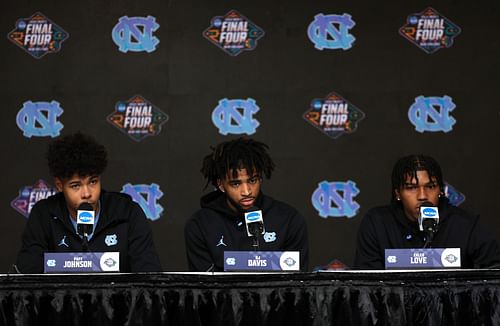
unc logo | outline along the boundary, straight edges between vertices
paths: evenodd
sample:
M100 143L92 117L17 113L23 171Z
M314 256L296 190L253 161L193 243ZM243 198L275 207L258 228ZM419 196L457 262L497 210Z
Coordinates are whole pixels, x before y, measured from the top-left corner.
M55 267L56 265L56 261L52 259L51 260L47 260L47 261L46 263L48 267Z
M236 262L235 258L229 257L231 258L227 258L226 260L226 264L232 266L236 264Z
M454 118L449 116L449 113L455 109L455 105L449 96L439 97L428 97L420 96L415 99L415 103L410 108L408 114L409 119L418 132L422 133L425 131L435 132L442 131L446 133L452 130L452 126L457 122Z
M119 46L119 51L126 53L129 51L134 52L141 52L145 51L149 53L155 51L160 40L152 35L159 27L155 20L155 17L149 16L145 18L143 17L130 17L124 16L119 19L119 23L113 28L112 34L112 38L115 44Z
M153 183L149 185L144 184L132 185L129 183L123 186L121 192L130 195L134 201L138 203L143 210L147 218L154 221L160 218L163 211L163 207L156 202L163 196L163 192L160 190L159 185Z
M266 232L263 236L263 237L266 243L267 242L274 242L276 239L276 232Z
M451 205L458 206L464 202L465 200L465 195L459 191L450 184L446 182L445 183L445 188L444 193L445 191L445 196L448 198Z
M397 257L395 256L388 256L387 258L387 262L390 263L396 263L397 261Z
M354 197L360 193L354 182L349 180L348 182L331 182L323 181L318 184L319 187L315 190L312 196L312 204L318 212L320 216L324 218L331 217L346 217L351 218L356 215L360 205L353 200ZM342 197L340 193L344 194Z
M105 244L108 246L113 246L118 244L117 234L113 234L111 235L107 235L105 239Z
M25 101L22 108L17 114L16 121L18 127L22 130L25 137L30 138L33 136L40 137L45 137L49 136L53 138L58 137L63 126L57 119L64 112L57 101L45 102L39 102Z
M308 26L308 38L315 44L315 48L319 50L328 49L341 49L346 50L351 48L354 41L355 41L355 37L348 33L349 30L355 26L355 22L351 19L351 15L347 14L339 15L324 15L321 13L316 15L314 21ZM334 24L338 25L340 28L336 28ZM330 36L330 40L328 36Z
M255 100L249 98L245 100L238 99L232 100L225 98L219 101L219 104L212 113L212 121L222 135L233 134L244 134L251 135L255 133L257 128L260 124L257 120L253 119L253 115L257 113L260 109L256 104ZM232 124L233 120L237 125ZM241 114L239 110L243 111Z

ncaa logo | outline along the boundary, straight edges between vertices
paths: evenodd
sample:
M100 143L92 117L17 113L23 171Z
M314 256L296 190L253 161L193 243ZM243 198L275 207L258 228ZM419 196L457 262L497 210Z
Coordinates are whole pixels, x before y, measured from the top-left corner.
M92 214L88 212L84 211L85 212L81 212L78 217L78 220L83 223L90 223L92 222L93 214Z
M253 213L248 213L246 216L247 221L252 222L259 220L261 217L260 213L258 212L251 212Z
M423 215L426 217L432 217L436 216L436 210L433 208L424 208L422 211Z

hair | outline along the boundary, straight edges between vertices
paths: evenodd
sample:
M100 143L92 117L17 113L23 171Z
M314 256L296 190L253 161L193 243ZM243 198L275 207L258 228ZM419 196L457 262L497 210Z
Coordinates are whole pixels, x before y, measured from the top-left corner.
M107 165L107 153L105 147L96 142L95 139L80 132L78 132L53 141L49 146L46 156L50 173L53 177L65 179L71 177L76 174L82 176L101 175L104 171Z
M263 174L269 180L275 165L268 153L269 147L264 143L248 138L242 137L221 143L214 147L210 147L212 152L204 157L201 170L200 171L207 180L205 187L210 183L218 188L218 180L223 179L231 172L233 177L237 177L239 169L246 169L248 174L255 173L262 177Z
M405 183L408 176L418 181L417 175L417 171L427 171L429 178L435 178L439 186L442 193L444 193L444 183L440 166L436 160L429 156L420 154L416 155L412 155L406 156L399 159L394 166L392 172L392 182L391 197L393 202L396 202L395 190L399 190Z

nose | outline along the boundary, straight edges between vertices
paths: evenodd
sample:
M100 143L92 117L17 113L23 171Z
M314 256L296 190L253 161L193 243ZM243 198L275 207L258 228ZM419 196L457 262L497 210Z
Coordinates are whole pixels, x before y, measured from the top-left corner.
M87 185L83 185L81 189L82 190L81 195L82 199L89 199L91 196L91 192L88 186Z
M246 196L252 195L251 194L252 192L251 187L248 183L242 183L241 191L241 195Z
M427 193L425 187L420 187L418 188L418 192L417 196L419 197L417 197L419 201L423 201L427 200Z

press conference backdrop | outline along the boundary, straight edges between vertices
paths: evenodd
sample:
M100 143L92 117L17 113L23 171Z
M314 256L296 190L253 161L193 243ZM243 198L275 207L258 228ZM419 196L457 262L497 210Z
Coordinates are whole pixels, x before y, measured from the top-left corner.
M335 259L352 265L357 230L362 217L370 207L387 203L390 197L390 171L397 158L410 153L425 153L433 156L442 164L448 193L454 204L481 213L483 222L500 238L498 205L500 112L498 102L500 42L497 25L500 8L499 1L386 1L382 2L322 1L79 1L1 1L1 61L3 184L0 191L2 212L0 232L0 270L5 273L15 260L28 212L36 201L55 192L44 156L48 142L79 130L95 137L109 149L110 163L103 177L104 189L129 193L143 208L150 221L164 270L186 270L183 231L184 223L199 206L199 197L208 191L199 171L203 156L209 152L209 146L244 135L267 143L278 168L270 181L264 181L263 192L296 207L307 219L310 239L311 269Z

